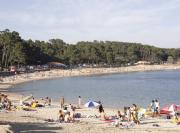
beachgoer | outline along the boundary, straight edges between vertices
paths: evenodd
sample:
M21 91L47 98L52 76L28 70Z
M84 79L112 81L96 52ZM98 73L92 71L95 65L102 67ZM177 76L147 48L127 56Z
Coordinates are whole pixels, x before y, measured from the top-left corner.
M155 114L156 116L160 115L160 104L157 99L156 99L154 103L155 105Z
M70 111L70 117L72 121L74 121L75 115L75 108L71 108L73 109Z
M59 110L59 121L62 122L64 121L64 114L62 110Z
M68 109L70 112L73 108L73 105L71 104L69 104Z
M64 97L63 96L60 100L60 104L61 108L63 108L65 100L64 101Z
M100 113L104 110L102 104L100 103L99 109L99 113Z
M34 102L35 104L36 102L36 101L34 97L33 96L31 103L32 106Z
M48 101L48 105L51 106L51 98L49 98Z
M133 104L132 110L131 114L132 112L132 116L134 123L139 124L140 124L140 122L138 118L138 109L136 105L137 104Z
M78 99L78 108L82 107L81 106L81 96L79 96Z
M11 109L12 104L10 100L7 101L7 105L6 109L10 111Z
M155 101L153 100L152 100L151 105L150 105L152 113L152 117L156 116L155 115L156 109Z
M70 113L71 112L68 112L65 114L64 121L68 123L71 122Z
M131 120L131 111L130 107L127 107L126 112L127 121L130 122Z
M44 105L45 107L48 103L48 99L50 98L46 97L44 101ZM43 100L43 99L42 98L42 100Z
M120 120L123 120L124 118L124 114L123 116L119 110L118 110L117 114L117 118Z
M66 113L67 115L68 109L67 111L67 107L64 107L63 111L65 115Z
M100 114L100 119L103 120L108 120L110 118L107 117L105 112L104 111L103 109Z

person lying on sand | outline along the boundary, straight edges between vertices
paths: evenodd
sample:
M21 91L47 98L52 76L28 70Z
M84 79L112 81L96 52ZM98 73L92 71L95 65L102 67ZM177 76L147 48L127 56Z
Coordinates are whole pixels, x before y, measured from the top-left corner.
M103 109L100 114L100 120L110 120L110 119L106 114Z
M124 120L124 118L125 116L118 110L116 118L120 120Z
M31 102L31 107L33 108L40 107L44 107L44 105L39 103L37 100Z

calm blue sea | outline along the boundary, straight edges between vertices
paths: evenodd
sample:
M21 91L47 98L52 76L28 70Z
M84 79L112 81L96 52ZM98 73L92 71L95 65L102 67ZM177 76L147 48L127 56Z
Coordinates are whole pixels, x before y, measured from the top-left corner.
M97 101L101 101L105 107L115 107L117 108L125 106L130 106L134 103L140 106L147 107L150 103L152 99L159 99L161 106L167 105L173 103L180 104L180 70L170 70L166 71L141 72L126 73L94 76L73 77L59 78L55 79L34 81L17 85L8 90L12 92L17 92L22 94L27 95L32 93L35 97L43 97L48 96L57 101L59 100L61 96L64 96L66 101L69 103L77 103L78 96L81 96L84 103L90 99Z

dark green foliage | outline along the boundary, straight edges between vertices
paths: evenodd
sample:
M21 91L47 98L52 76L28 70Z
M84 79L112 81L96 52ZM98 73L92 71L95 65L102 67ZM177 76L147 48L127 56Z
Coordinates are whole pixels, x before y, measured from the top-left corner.
M116 66L120 66L129 64L133 64L138 61L142 60L151 62L152 64L157 63L155 64L160 64L166 62L175 62L180 59L180 49L172 49L158 48L153 46L145 45L138 43L121 42L105 41L106 42L100 41L87 42L83 41L79 42L75 45L71 45L66 43L60 39L52 39L47 42L36 40L37 41L28 40L24 40L20 37L18 32L11 32L7 29L0 32L0 68L7 68L11 65L30 65L45 64L49 62L54 61L61 62L72 66L80 64L95 64L104 65L104 64L112 66L112 65Z

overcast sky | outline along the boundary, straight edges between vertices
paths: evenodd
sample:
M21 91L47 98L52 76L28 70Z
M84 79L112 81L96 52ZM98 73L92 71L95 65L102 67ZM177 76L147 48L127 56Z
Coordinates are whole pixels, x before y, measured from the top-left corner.
M78 41L84 41L103 40L133 42L141 42L139 43L154 45L160 47L168 48L172 47L176 48L180 48L180 0L0 0L0 30L3 30L7 28L19 32L22 38L26 39L30 38L34 40L44 40L46 41L52 38L59 38L63 40L68 43L75 43Z

